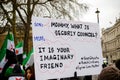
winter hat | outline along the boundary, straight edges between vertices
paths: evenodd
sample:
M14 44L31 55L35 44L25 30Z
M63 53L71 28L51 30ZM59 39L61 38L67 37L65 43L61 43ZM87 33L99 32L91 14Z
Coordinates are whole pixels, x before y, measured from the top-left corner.
M103 69L98 77L98 80L120 80L120 70L115 67L111 66L107 66L109 67L106 67Z

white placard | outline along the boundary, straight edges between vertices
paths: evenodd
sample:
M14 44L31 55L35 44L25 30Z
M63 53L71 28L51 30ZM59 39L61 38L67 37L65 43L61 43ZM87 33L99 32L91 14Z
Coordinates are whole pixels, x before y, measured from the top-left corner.
M94 23L82 22L77 22L71 21L61 20L46 18L33 17L32 20L33 41L34 53L35 72L36 80L43 80L57 78L71 77L74 76L74 72L77 72L77 76L90 75L99 74L102 68L101 66L102 64L102 54L101 45L99 28L98 24Z

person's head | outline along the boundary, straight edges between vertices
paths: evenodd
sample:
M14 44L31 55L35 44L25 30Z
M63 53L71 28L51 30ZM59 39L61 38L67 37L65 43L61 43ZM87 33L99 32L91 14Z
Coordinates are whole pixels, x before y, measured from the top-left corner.
M98 80L120 80L120 70L112 66L107 66L109 67L105 67L101 72L98 78Z
M115 65L120 71L120 59L118 59L117 61L116 59Z
M29 66L25 71L25 76L27 80L35 80L34 71L34 70L33 66Z
M13 73L22 73L22 71L20 65L21 64L16 64L13 70Z

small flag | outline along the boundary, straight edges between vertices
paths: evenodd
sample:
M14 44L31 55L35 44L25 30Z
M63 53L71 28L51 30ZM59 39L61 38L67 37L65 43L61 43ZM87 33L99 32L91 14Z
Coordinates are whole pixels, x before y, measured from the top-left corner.
M12 73L7 76L9 76L8 80L24 80L24 74L20 64L14 64L16 65L12 66L11 70L12 69L11 73L12 71ZM9 67L8 70L10 69Z
M0 62L3 60L6 54L7 44L8 36L10 35L9 32L8 33L5 39L0 51Z
M1 74L4 75L8 67L12 64L17 63L15 52L14 38L12 33L8 32L8 35L7 35L3 45L5 47L1 48L4 50L2 51L1 49L0 56L1 58L2 56L1 60L3 61L0 62L0 66L1 64L3 68L2 67L2 71ZM3 62L4 60L5 62ZM6 61L6 60L7 60L8 61Z
M17 62L15 52L15 51L14 38L12 34L8 33L11 35L8 36L7 45L6 57L8 60L10 64L18 63Z
M9 37L10 39L11 33L10 35L9 31L5 39L1 49L0 52L0 73L1 73L4 67L8 60L7 58L6 60L6 54L8 43Z
M26 79L22 76L13 76L8 79L10 80L24 80Z
M6 64L8 60L6 58L5 60L5 56L0 63L0 73L1 73L3 69L5 64Z
M19 42L15 49L16 56L17 55L23 54L23 42Z
M24 60L23 61L22 65L25 66L26 69L28 66L32 66L34 61L33 48L28 54Z
M15 66L15 64L11 64L6 70L5 75L6 77L10 76L11 73L12 75L13 69Z
M17 61L21 64L22 64L23 58L23 42L19 42L16 47L15 50L16 55L17 57Z

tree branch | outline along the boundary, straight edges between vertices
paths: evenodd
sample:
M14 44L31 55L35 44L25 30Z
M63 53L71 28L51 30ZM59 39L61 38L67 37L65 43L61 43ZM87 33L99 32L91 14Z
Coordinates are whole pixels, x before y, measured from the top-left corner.
M22 9L26 15L28 15L25 9L24 8L23 9L21 5L20 7L21 11Z
M0 28L4 28L2 29L0 29L0 34L4 33L6 30L7 25L8 21L7 21L6 25L4 27L0 27Z
M26 24L25 20L23 19L22 15L18 9L17 7L16 9L17 13L18 13L21 20L22 20L23 24Z
M48 11L50 15L51 18L51 13L48 7L44 5L40 5L44 7L48 10Z
M40 1L38 0L36 2L33 0L33 4L34 2L31 12L31 17L33 13L33 12L35 8L35 5Z
M24 25L25 24L26 24L25 20L23 18L21 13L18 8L18 4L16 2L16 5L14 7L18 14L20 18ZM14 0L10 0L14 3L15 3Z
M6 16L8 21L12 24L13 24L13 23L8 14L8 13L3 6L1 2L0 4L1 8L5 14Z
M10 0L5 1L1 0L0 3L6 4L10 2Z
M58 11L65 16L66 14L70 19L74 19L70 16L70 13L69 15L63 7L62 9L64 10L59 10L55 5L50 2L51 6L52 6Z

